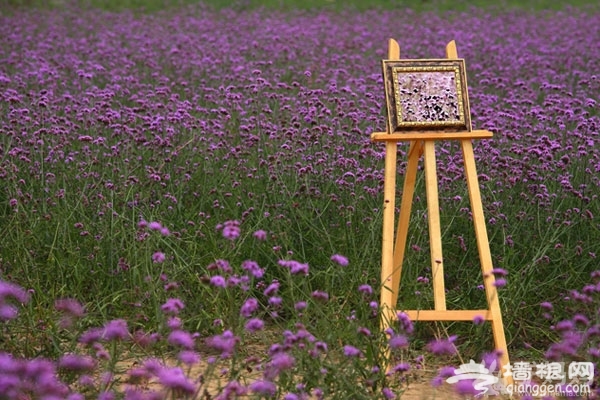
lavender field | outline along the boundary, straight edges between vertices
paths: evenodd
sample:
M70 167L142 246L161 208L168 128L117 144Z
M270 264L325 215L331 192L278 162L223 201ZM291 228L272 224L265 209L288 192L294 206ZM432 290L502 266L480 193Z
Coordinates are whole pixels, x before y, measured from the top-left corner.
M398 39L403 58L442 58L447 41L457 41L459 56L466 59L473 128L493 130L495 138L474 143L494 267L503 272L501 302L511 360L599 360L600 217L600 12L576 10L526 12L415 13L409 10L347 12L210 9L194 6L149 14L76 9L23 10L0 16L0 303L0 399L109 399L218 398L349 399L400 398L418 371L458 365L461 359L489 360L494 356L489 327L478 323L414 324L401 318L393 332L380 333L378 312L384 146L370 141L371 132L385 130L385 105L380 60L386 57L388 37ZM448 308L477 309L486 305L458 144L440 141L437 145ZM399 308L432 308L424 183L418 182L399 304ZM407 147L399 146L398 175L401 180ZM449 371L444 368L431 384L439 386ZM456 385L459 394L474 395L472 388Z

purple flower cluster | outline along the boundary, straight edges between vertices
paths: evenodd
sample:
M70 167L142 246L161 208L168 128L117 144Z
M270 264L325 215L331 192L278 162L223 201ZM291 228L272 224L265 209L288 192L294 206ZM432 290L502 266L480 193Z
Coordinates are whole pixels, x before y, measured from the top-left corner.
M11 399L28 398L28 396L33 396L33 398L63 398L67 399L69 395L69 389L64 383L60 381L55 364L47 360L39 359L31 360L14 358L11 354L0 352L0 392L4 398ZM82 370L86 369L89 365L82 359L75 359L65 354L60 362L63 368Z
M542 302L539 307L545 311L547 318L556 322L550 327L558 334L559 340L550 345L545 354L546 359L554 361L576 360L582 357L593 362L597 371L600 364L600 324L597 319L598 308L597 304L600 299L600 270L591 273L591 283L587 284L580 290L571 290L568 296L564 297L562 306L577 311L572 314L571 318L558 320L551 314L556 307L547 302Z
M221 226L221 225L217 226L217 229L221 229L223 237L224 237L229 240L233 240L237 239L240 235L241 231L240 230L240 225L239 221L227 221Z
M455 38L473 76L471 100L475 126L496 130L496 140L481 142L477 154L489 177L493 176L500 192L522 183L526 200L547 204L554 195L578 197L587 205L596 198L590 189L598 184L597 137L598 123L596 94L600 79L586 68L595 56L586 50L593 46L593 36L579 30L584 26L596 26L597 15L577 12L553 15L540 21L532 15L508 13L493 17L482 12L461 15L461 29L437 17L396 13L340 15L325 13L314 19L301 14L269 15L269 24L256 23L266 17L258 12L222 14L196 10L157 17L61 10L44 12L43 16L20 13L3 18L1 27L3 69L0 74L0 100L6 116L0 128L11 140L2 166L3 176L13 184L9 187L10 206L19 211L35 202L34 194L17 186L23 167L34 166L41 153L46 164L79 170L81 181L100 179L98 201L106 203L109 193L122 193L125 188L147 185L161 189L155 208L172 208L184 202L168 189L189 182L201 167L199 161L186 159L188 148L206 155L218 169L221 162L235 164L236 176L225 188L210 188L204 193L217 210L240 192L243 180L273 180L287 172L309 177L311 184L299 189L297 194L318 195L318 175L326 176L343 191L373 193L380 189L381 171L369 161L381 159L380 148L364 145L371 130L383 129L381 77L377 60L384 56L387 33L375 28L374 21L439 28L401 37L406 57L436 57L447 38ZM123 169L109 178L85 167L120 157L134 164L137 146L157 152L153 163L142 163L129 174ZM51 170L42 178L53 203L70 193ZM571 26L571 34L556 39L551 48L568 49L568 54L550 51L542 43L555 26ZM574 184L569 167L580 159L590 182L585 188ZM263 152L276 145L272 160L265 154L256 165L243 162L248 147ZM456 159L440 166L445 186L460 172ZM238 238L240 221L232 219L222 225L222 235L231 240ZM337 51L340 38L363 37L352 51ZM316 138L328 147L341 146L339 151L311 153ZM250 32L253 40L241 46L228 38ZM507 37L511 38L510 51L492 52ZM147 222L149 228L166 234L170 231L159 222ZM38 25L37 32L24 36L21 26ZM552 177L562 192L552 192L547 177ZM582 216L595 211L586 206L576 213ZM325 37L318 33L324 25L332 27ZM535 19L537 37L527 30ZM73 16L73 23L68 27L60 21ZM232 131L242 145L232 144ZM341 213L354 205L340 204ZM22 49L32 57L19 58ZM561 73L559 66L568 69L573 74ZM238 58L227 58L225 54L238 54ZM244 216L255 212L246 207ZM181 168L166 168L181 162Z
M21 287L12 283L0 280L0 320L4 321L16 318L18 314L18 307L12 302L14 301L18 303L27 303L29 299L28 293Z

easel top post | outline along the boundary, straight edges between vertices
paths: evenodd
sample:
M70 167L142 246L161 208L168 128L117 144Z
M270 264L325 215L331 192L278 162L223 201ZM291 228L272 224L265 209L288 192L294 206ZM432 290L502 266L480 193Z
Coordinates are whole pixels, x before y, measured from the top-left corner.
M446 58L451 59L458 59L458 55L457 51L456 42L453 40L446 45Z
M398 43L394 38L390 38L388 42L388 59L393 60L400 60L400 48ZM451 40L446 46L446 57L449 59L457 59L458 57L457 49L455 40Z
M400 58L400 48L398 43L395 39L391 38L390 37L388 44L388 59L393 60L399 60Z

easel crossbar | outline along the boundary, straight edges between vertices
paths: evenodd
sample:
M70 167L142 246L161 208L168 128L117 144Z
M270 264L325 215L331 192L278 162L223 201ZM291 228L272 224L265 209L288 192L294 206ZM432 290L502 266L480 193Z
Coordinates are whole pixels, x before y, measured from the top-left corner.
M446 132L424 131L419 131L403 133L375 132L371 134L371 141L375 142L380 141L392 141L396 142L401 141L428 140L454 140L477 139L488 139L493 137L493 133L486 130L471 130L473 131L457 132Z
M472 321L476 318L489 321L493 320L493 316L489 310L445 310L441 311L435 310L399 310L407 315L411 321ZM392 314L393 318L397 319L397 315Z

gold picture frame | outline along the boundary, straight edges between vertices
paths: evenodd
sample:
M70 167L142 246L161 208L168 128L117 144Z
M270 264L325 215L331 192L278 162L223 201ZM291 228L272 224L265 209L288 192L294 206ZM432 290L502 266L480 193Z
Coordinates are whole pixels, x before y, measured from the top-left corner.
M387 107L388 121L388 132L415 131L471 131L471 126L465 67L464 59L433 59L413 60L382 60L383 74Z

